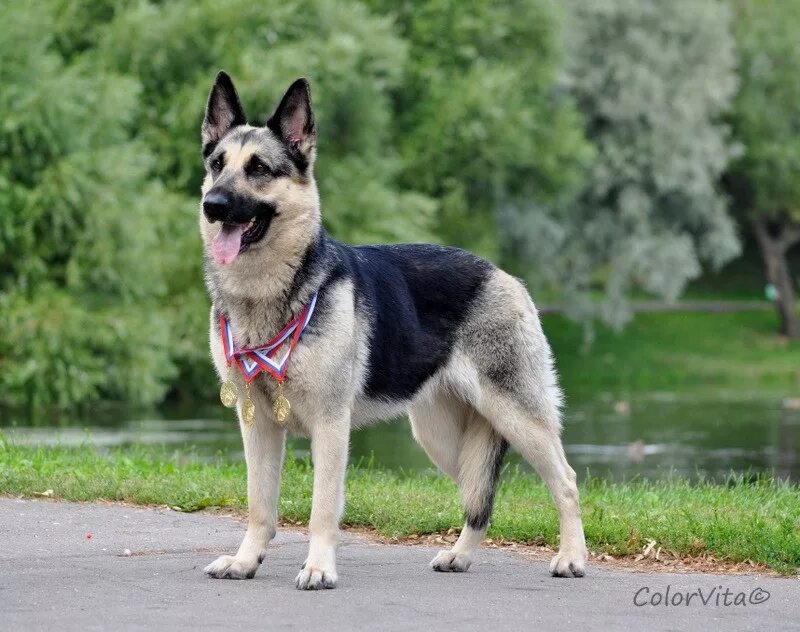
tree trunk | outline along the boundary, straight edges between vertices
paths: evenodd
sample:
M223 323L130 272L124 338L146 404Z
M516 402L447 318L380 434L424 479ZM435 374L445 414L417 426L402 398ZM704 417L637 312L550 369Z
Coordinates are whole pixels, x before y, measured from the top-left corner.
M776 291L775 306L780 319L780 330L782 334L790 338L796 339L800 338L800 322L795 307L797 296L791 274L786 257L786 253L792 245L800 240L800 228L789 223L779 222L777 234L771 233L768 220L754 220L753 224L756 237L765 266L768 280L774 287Z

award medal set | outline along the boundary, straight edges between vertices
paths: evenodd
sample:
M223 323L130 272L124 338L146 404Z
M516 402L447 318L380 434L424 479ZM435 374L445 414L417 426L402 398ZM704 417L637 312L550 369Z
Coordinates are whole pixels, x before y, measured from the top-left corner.
M290 358L304 330L310 321L317 301L316 292L308 304L276 335L267 343L258 347L250 348L241 347L235 342L230 322L224 315L220 315L219 328L228 369L228 374L220 389L220 398L223 405L229 408L235 407L240 397L240 393L234 380L234 366L238 368L244 380L245 388L244 398L241 405L242 419L246 425L251 425L255 419L255 406L250 396L250 385L257 375L264 372L272 376L278 386L278 392L273 405L273 411L276 421L280 424L284 424L290 415L291 406L283 390ZM282 349L286 349L281 358L278 357Z

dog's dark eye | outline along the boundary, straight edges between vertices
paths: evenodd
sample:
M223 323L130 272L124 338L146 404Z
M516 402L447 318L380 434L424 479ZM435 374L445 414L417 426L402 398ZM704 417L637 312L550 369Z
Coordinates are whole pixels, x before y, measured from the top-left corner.
M210 164L211 169L215 172L219 172L223 169L224 165L224 154L221 154L214 159Z
M273 175L272 171L268 165L256 156L252 156L248 162L245 170L248 175L257 176Z

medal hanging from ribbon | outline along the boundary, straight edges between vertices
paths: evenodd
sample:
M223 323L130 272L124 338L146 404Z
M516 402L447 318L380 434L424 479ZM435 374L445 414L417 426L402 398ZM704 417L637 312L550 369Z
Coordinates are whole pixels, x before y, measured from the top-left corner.
M318 296L314 294L311 300L300 313L266 344L255 348L239 347L234 340L231 325L224 315L220 315L219 324L222 343L228 368L228 376L221 386L220 398L224 406L233 408L239 399L239 392L233 379L234 366L238 368L245 382L245 397L242 403L242 418L247 425L252 424L255 418L255 406L250 396L250 385L257 375L263 372L270 374L277 381L278 391L273 407L273 412L278 423L283 424L289 418L291 406L283 391L289 360L304 330L310 321ZM284 354L279 353L285 348Z

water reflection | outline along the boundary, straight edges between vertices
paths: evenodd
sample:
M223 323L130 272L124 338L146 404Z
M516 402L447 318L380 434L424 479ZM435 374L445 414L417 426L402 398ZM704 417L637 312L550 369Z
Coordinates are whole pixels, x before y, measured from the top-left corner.
M800 406L793 405L794 400L688 400L665 394L654 394L627 402L595 400L570 404L564 430L564 440L569 459L581 479L589 475L619 480L640 476L653 479L674 475L722 479L731 472L774 472L782 478L800 479L798 452L800 429ZM103 447L140 443L186 449L192 447L200 457L242 459L241 443L232 413L213 405L197 407L166 407L156 414L108 409L82 415L31 420L20 414L1 413L0 427L15 442L34 445L75 445L87 442ZM420 470L432 467L423 450L413 441L407 420L403 419L355 432L351 444L351 461L404 470ZM289 443L296 457L308 455L308 441L293 438ZM517 454L509 455L507 462L527 467Z

